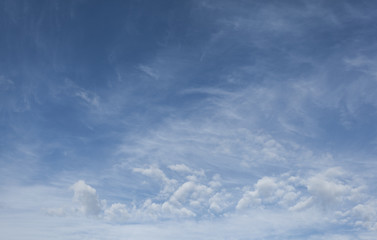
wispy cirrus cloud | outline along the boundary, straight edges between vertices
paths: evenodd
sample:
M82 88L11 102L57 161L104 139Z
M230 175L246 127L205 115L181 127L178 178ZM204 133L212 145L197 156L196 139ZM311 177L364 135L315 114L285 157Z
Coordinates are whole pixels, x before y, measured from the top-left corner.
M2 58L0 69L0 133L2 137L0 141L0 237L11 239L33 238L38 239L178 239L374 239L377 224L375 187L376 119L376 99L374 25L376 18L374 3L346 1L341 3L298 1L281 2L210 0L156 3L139 1L102 3L93 6L85 2L57 1L47 4L5 1L0 6L4 22L1 26L0 51Z

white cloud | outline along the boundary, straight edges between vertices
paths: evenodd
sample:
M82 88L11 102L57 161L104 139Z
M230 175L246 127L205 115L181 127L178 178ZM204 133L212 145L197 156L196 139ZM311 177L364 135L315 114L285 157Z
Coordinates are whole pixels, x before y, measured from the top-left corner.
M293 206L288 209L294 211L299 211L307 208L313 205L313 197L302 197L304 198L299 199L299 201Z
M169 168L170 169L177 172L186 173L190 173L199 176L203 176L205 175L204 170L194 170L190 168L184 164L176 164L174 165L170 165L168 166Z
M163 219L170 219L185 218L189 218L197 215L192 211L178 203L177 202L173 203L169 201L166 201L162 203L154 203L151 199L147 199L143 204L141 208L137 208L133 209L132 213L132 217L137 221L145 221L143 222L157 221Z
M196 190L196 184L193 182L186 182L177 189L173 194L171 198L171 201L174 202L183 202L187 200L190 196L190 194Z
M351 210L345 213L346 216L351 217L352 220L354 225L364 227L372 231L377 231L377 201L375 200L371 200L364 203L361 203L352 208Z
M266 203L273 202L277 197L279 193L279 185L277 184L275 179L270 177L264 177L260 179L259 179L255 185L254 186L254 191L246 191L241 199L238 203L236 207L238 209L242 209L247 208L250 204L254 205L258 205L264 202Z
M173 192L161 196L157 196L153 199L148 199L140 206L135 206L130 212L131 219L144 221L149 218L149 220L182 218L190 218L196 216L203 217L212 214L212 213L219 214L223 213L225 209L229 210L233 200L233 196L224 189L220 188L222 187L220 174L215 174L209 182L206 178L205 171L188 168L186 165L170 165L169 168L174 171L189 174L197 173L199 175L181 175L179 180L175 180L176 183L180 182ZM133 170L147 176L157 179L164 179L161 183L168 185L170 180L161 169L154 167L148 168L134 168Z
M104 214L104 219L108 221L121 222L119 223L127 221L129 217L130 217L127 209L125 204L117 203L115 203L111 205L110 208L105 209Z
M242 197L237 204L236 209L241 210L249 208L264 208L277 207L281 209L287 209L293 211L300 211L311 208L319 209L320 211L336 213L336 211L345 212L349 211L358 204L363 202L366 196L363 192L364 186L340 168L330 168L305 177L293 176L289 174L283 174L278 177L263 177L257 181L252 190L245 190ZM333 221L343 221L344 216L339 219Z
M163 213L168 214L164 216L169 216L174 218L179 217L194 217L196 214L190 210L185 207L181 207L171 204L171 202L164 202L161 207Z
M203 203L204 204L207 204L207 201L209 197L213 192L214 191L210 188L204 185L189 181L181 185L174 193L170 198L169 201L173 203L184 204L182 203L189 202L190 206L197 207L201 207Z
M75 96L76 96L82 99L85 103L95 107L99 107L99 97L95 94L83 89L81 89L76 91Z
M307 187L309 192L315 199L317 201L324 207L328 207L341 202L350 191L350 187L344 184L334 181L323 178L317 175L311 178L307 181Z
M161 194L164 195L168 194L174 191L175 187L176 189L177 181L174 179L169 179L162 170L155 166L151 166L148 168L133 168L133 171L137 173L140 173L146 176L153 178L157 180L163 185L163 190L162 188Z
M74 200L80 204L80 206L79 211L83 212L85 215L92 216L98 216L101 212L102 208L101 203L99 200L95 189L88 185L82 180L80 180L71 186L71 188L74 192Z
M233 214L240 213L246 213L250 210L267 211L274 209L280 211L295 212L295 214L314 210L334 224L350 224L372 230L376 229L377 215L372 201L367 202L363 201L367 196L363 192L364 187L342 169L337 167L301 176L297 176L287 173L272 177L265 176L256 181L252 190L245 188L242 198L237 201L235 196L222 187L221 178L217 173L205 183L205 178L195 181L186 181L176 186L172 192L168 193L162 198L157 195L153 198L144 200L142 204L136 203L130 208L124 203L115 203L106 208L104 202L99 200L96 190L81 180L77 182L70 188L74 190L74 200L80 204L79 210L87 216L97 216L109 222L120 223L132 222L136 223L155 222L165 219L189 219L195 217L205 219L213 215L222 216L226 218ZM134 171L161 181L162 184L168 185L171 180L162 170L156 167L134 168ZM67 211L62 208L49 208L45 212L52 216L67 216ZM180 180L175 180L176 184L185 179L182 175Z
M192 171L191 169L184 164L177 164L173 165L170 165L169 167L170 169L178 172L182 172L191 173Z
M212 178L212 180L208 183L210 187L215 189L221 187L222 185L221 180L221 176L219 174L215 174Z
M159 75L152 67L144 65L139 65L139 69L143 72L149 76L154 79L158 79L159 77Z
M275 181L275 179L268 177L263 177L262 179L258 180L259 181L255 184L255 188L257 192L258 196L259 196L264 199L268 199L274 196L278 187L278 186Z
M214 194L209 200L209 209L214 212L216 213L220 213L232 205L233 196L225 191L221 191Z
M353 204L362 201L365 197L363 193L365 186L358 182L356 178L352 177L339 167L334 168L330 168L313 175L301 181L307 189L307 194L311 198L304 198L301 203L299 202L296 207L298 208L307 207L313 204L325 210L337 208L341 205L349 208Z
M100 96L94 92L90 90L81 87L75 82L69 79L65 79L62 84L56 85L50 88L50 93L54 100L64 101L67 97L74 97L78 99L79 99L79 103L80 103L94 111L99 111L101 108Z
M249 204L258 205L262 202L261 201L258 197L257 192L253 191L248 191L244 193L242 198L241 198L237 204L236 209L239 210L245 209L249 207L251 205Z
M133 168L133 171L156 179L161 181L162 182L167 183L171 180L167 178L163 171L158 168L154 166L150 166L149 168Z
M171 224L171 220L182 224L179 229L195 238L195 233L185 228L185 225L195 226L201 235L195 239L207 239L215 236L203 227L219 228L221 232L215 239L227 239L232 236L236 239L245 238L253 232L255 239L284 234L300 231L300 226L312 229L314 223L315 228L325 230L328 225L346 224L370 231L376 231L376 203L372 201L363 202L355 198L347 198L352 195L352 191L341 192L350 203L349 205L340 204L334 206L330 204L326 211L321 208L322 204L318 199L318 193L313 190L309 191L308 186L319 179L319 184L324 184L323 181L346 185L345 189L355 189L358 185L345 171L339 168L330 168L326 170L300 176L288 173L272 177L266 176L256 180L252 190L245 191L242 199L237 203L234 195L228 192L220 185L213 189L209 183L213 181L222 181L219 175L215 174L211 180L198 182L185 181L163 201L152 199L148 199L140 203L134 202L133 206L126 203L115 203L107 208L99 198L96 190L81 180L75 183L71 188L74 192L74 197L80 205L80 211L88 216L99 216L95 218L83 218L73 212L68 212L66 207L58 208L46 208L45 213L50 216L60 216L71 221L79 221L81 229L85 222L91 221L92 226L101 225L102 231L118 231L118 223L122 224L121 227L131 230L135 225L145 230L163 220L164 224ZM169 179L162 171L146 171L148 177L150 172L158 173L157 176L164 176ZM146 236L141 230L140 235L133 235L133 239L138 239ZM245 226L245 220L249 225L253 223L255 228ZM50 218L54 222L59 222L61 218ZM95 236L101 236L102 232L98 231ZM131 236L125 231L122 236ZM210 220L215 216L217 217L215 221ZM184 180L184 176L177 181ZM194 217L199 220L192 221ZM288 224L287 219L291 220ZM325 183L329 186L333 185Z
M81 180L72 186L76 208L58 199L65 196L30 187L37 180L53 179L60 170L51 164L52 173L45 171L51 157L60 157L62 147L43 149L33 156L27 152L8 158L1 154L1 232L6 232L13 225L19 230L13 238L23 239L28 237L54 239L68 236L39 233L32 235L38 229L56 229L78 239L245 239L292 238L303 236L309 232L325 233L311 239L347 239L343 232L352 232L355 239L362 239L356 231L376 231L376 219L375 186L368 190L362 181L355 181L358 175L372 186L375 181L375 161L362 160L360 152L365 150L373 159L373 152L365 139L373 135L376 105L376 62L373 54L375 46L364 44L373 35L371 31L363 32L375 15L370 16L357 23L344 6L363 12L363 7L350 1L336 6L303 1L298 4L264 4L251 1L212 1L202 0L191 3L190 19L202 19L205 26L189 37L189 41L181 41L182 34L174 31L196 29L195 20L185 25L185 13L178 26L174 20L177 14L186 12L187 5L178 11L170 11L169 19L156 24L156 33L160 25L168 32L156 35L158 48L151 46L136 59L144 62L123 61L122 48L114 47L110 63L98 78L105 79L99 86L85 81L86 69L74 75L64 72L70 68L60 68L59 75L76 76L75 82L71 81L55 91L62 96L58 104L47 105L30 114L46 123L45 129L34 130L50 140L51 130L60 132L65 136L55 140L71 151L83 154L73 158L64 155L66 160L82 158L80 162L94 159L90 168L74 169L74 180L63 180L70 184L90 171L97 173L89 182L103 181L104 187L95 189ZM30 109L39 91L25 88L45 89L44 85L34 84L34 78L42 78L46 74L52 77L54 71L42 72L21 67L21 72L30 73L25 81L15 73L15 83L0 75L0 87L12 95L8 109ZM70 111L72 98L102 115L97 118L80 111L59 130L62 123L53 121L61 108ZM5 128L4 148L12 155L13 149L7 146L7 136L19 135L29 141L38 138L12 124L11 128ZM324 149L330 149L334 153L358 142L363 147L359 152L352 152L349 161L328 155ZM75 131L73 127L92 119L100 119L95 132ZM123 161L123 166L138 166L131 175L123 169L101 169L116 162ZM103 192L110 198L115 196L125 202L115 202L108 208L98 195ZM111 87L111 69L131 73L120 76L119 83ZM116 34L118 40L134 30L131 16L126 16L132 22ZM111 155L115 143L124 137L123 155ZM146 186L135 181L145 177L162 187L156 191L153 184ZM339 60L358 50L364 53L345 60L346 69ZM13 189L7 182L27 183L27 187ZM23 123L22 115L9 116L9 122ZM36 209L41 210L48 215L65 217L45 220L47 216L40 217ZM337 168L327 168L337 164L351 171L350 175ZM343 145L342 134L355 138ZM361 120L360 128L352 128L354 119ZM77 139L87 147L68 143ZM94 157L87 156L88 149L95 149ZM17 167L15 171L9 171L8 162ZM139 223L119 227L116 223ZM49 81L55 89L60 83ZM6 10L13 12L17 4ZM32 128L34 120L25 125ZM75 6L70 6L71 12L76 12ZM363 176L364 170L368 171L369 176ZM45 33L37 34L42 40ZM349 129L344 130L338 121ZM345 226L354 228L344 231ZM331 233L340 230L343 234ZM280 174L290 170L285 176ZM341 25L352 22L350 26ZM91 90L79 86L88 86Z

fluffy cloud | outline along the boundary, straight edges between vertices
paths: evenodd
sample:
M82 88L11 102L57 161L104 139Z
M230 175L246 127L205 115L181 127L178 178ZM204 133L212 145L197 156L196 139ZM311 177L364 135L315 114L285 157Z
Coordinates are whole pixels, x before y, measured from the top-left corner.
M101 212L102 208L101 203L99 200L95 189L88 185L82 180L80 180L70 187L74 192L74 200L79 203L80 207L79 206L79 211L83 212L85 215L92 216L98 216Z
M181 185L173 194L170 198L169 201L175 204L179 205L188 202L190 206L195 207L200 207L206 202L213 191L211 188L204 185L189 181Z
M346 201L348 198L352 198L352 186L344 182L341 178L344 174L340 169L336 168L331 168L322 173L321 173L309 178L306 182L306 184L308 191L313 197L316 202L325 208L330 207L338 203Z
M210 209L216 212L220 212L228 206L227 199L230 196L223 192L214 194L214 190L208 186L190 181L188 181L179 186L173 194L165 201L161 203L156 203L149 199L145 201L142 207L138 212L139 215L149 215L155 218L182 218L200 216L207 213L209 209ZM224 199L220 199L222 197L227 197Z
M371 204L363 204L366 197L363 193L365 187L355 179L349 176L345 171L340 168L329 168L329 169L305 176L301 177L288 174L283 174L278 177L263 177L256 182L252 190L246 189L237 204L236 209L240 211L249 208L261 208L266 209L270 208L277 209L275 208L298 212L310 209L316 209L320 211L326 212L333 216L333 221L338 223L345 222L370 228L373 228L375 221L375 213L373 213ZM353 221L349 222L350 216L354 219L358 216L358 222ZM371 219L374 219L371 224Z
M221 178L219 174L213 175L211 179L207 180L205 172L201 170L192 169L183 164L177 164L168 166L170 170L180 173L179 179L171 179L159 168L152 166L148 168L135 168L132 170L155 179L159 179L164 189L168 186L170 186L175 189L171 193L167 194L161 200L161 196L154 199L147 199L142 205L132 210L136 218L143 219L150 217L151 219L166 218L184 218L197 216L202 217L211 213L219 214L232 205L232 195L222 188ZM173 181L174 185L170 185Z
M165 217L167 217L166 216L175 218L176 217L192 217L196 216L196 214L190 210L185 207L181 207L174 205L170 202L164 202L161 207Z
M215 213L220 213L222 212L232 205L232 200L233 196L229 193L224 190L223 191L215 193L209 200L209 210Z
M151 166L148 168L133 168L133 171L137 173L140 173L146 176L153 178L157 180L164 186L162 192L161 190L161 194L167 194L173 191L174 191L175 188L177 184L177 181L173 179L169 179L162 170L158 168L155 166Z
M178 179L169 178L161 169L155 166L144 168L134 168L133 171L159 181L163 189L169 188L169 191L163 190L166 194L162 196L158 194L141 202L134 202L129 205L125 203L114 203L106 207L106 200L100 200L96 190L81 180L70 186L74 193L73 200L80 205L77 210L87 216L95 216L108 222L119 223L157 221L163 219L185 219L196 218L205 219L213 215L222 216L229 216L229 214L248 213L250 209L261 211L278 210L297 213L301 212L316 211L328 214L327 219L333 223L349 224L372 230L377 230L377 221L376 202L369 197L364 192L365 187L341 168L329 168L323 171L308 173L302 176L285 173L274 177L266 176L262 177L256 181L252 188L240 185L232 194L224 188L220 175L216 174L208 180L204 171L200 176L190 174L203 172L188 167L182 164L168 166L171 170L180 172ZM71 214L66 208L48 208L45 212L51 216L66 216ZM236 197L243 188L242 197L237 201ZM190 180L187 180L188 176L198 176Z
M350 212L350 215L356 218L357 220L353 223L356 225L362 226L374 231L377 231L377 202L375 201L371 201L364 204L359 204L353 208Z
M129 214L125 204L117 203L115 203L111 205L110 208L105 209L104 214L104 219L108 221L120 222L124 222L128 220L129 216Z
M71 188L74 192L73 200L80 205L77 210L87 216L95 216L103 219L110 222L124 222L128 220L130 216L128 211L126 205L121 203L113 203L110 207L106 207L106 200L100 200L95 189L87 184L82 180L80 180L71 186ZM65 209L61 208L51 208L46 210L47 214L55 216L64 216L71 213Z
M255 185L253 191L247 190L237 204L236 209L241 210L239 209L244 209L252 205L268 204L274 203L278 204L280 199L280 203L283 204L292 200L297 197L297 193L290 191L292 190L292 186L282 181L278 181L274 178L268 177L264 177L259 179Z

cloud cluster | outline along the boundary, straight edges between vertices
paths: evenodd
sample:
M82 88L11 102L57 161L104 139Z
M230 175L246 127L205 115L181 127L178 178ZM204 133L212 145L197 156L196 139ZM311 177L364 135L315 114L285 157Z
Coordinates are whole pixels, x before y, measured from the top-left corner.
M342 169L338 167L329 168L325 170L314 172L308 172L302 175L287 173L276 176L265 176L258 179L252 186L238 186L236 191L229 192L224 186L221 178L217 173L209 179L205 171L192 169L184 164L168 165L171 174L179 178L175 179L169 178L167 174L156 166L149 166L145 168L133 168L134 174L142 174L154 181L158 181L161 186L160 192L153 197L145 199L139 202L113 203L108 207L105 200L100 200L95 189L81 180L72 185L71 189L74 191L73 201L79 204L78 211L89 218L94 216L113 223L145 222L175 219L209 219L212 215L225 218L236 214L247 215L252 211L282 211L288 213L303 213L315 211L322 215L330 222L334 224L345 224L372 230L377 230L377 212L374 210L377 204L366 192L365 185ZM69 214L61 208L47 209L48 214L54 216L65 216ZM179 171L180 175L172 174Z
M127 208L125 204L118 203L114 203L108 208L104 210L104 219L108 221L111 221L121 223L127 221L129 217L129 214Z
M243 196L237 205L237 209L243 209L252 206L263 206L276 205L288 208L289 210L296 211L302 210L311 207L316 207L323 210L335 209L343 207L350 207L350 204L354 204L363 200L363 191L364 186L354 185L344 172L339 168L330 168L326 170L310 176L302 177L285 174L278 177L264 177L258 180L253 190L246 190Z
M200 217L207 214L222 213L228 205L227 203L227 199L230 195L225 190L220 188L221 184L219 175L215 175L208 181L204 171L202 170L194 170L183 164L169 165L168 168L175 172L178 172L182 174L179 180L167 178L165 174L162 175L166 178L160 178L162 183L166 184L161 191L165 193L166 185L168 185L172 182L176 183L173 191L163 199L157 202L152 199L145 200L141 208L137 210L139 217L146 214L154 219L163 218L161 219L193 217ZM147 168L142 170L138 168L135 171L143 173L151 168ZM160 173L163 172L159 169L158 169Z
M155 166L151 166L148 168L134 168L133 171L137 173L140 173L144 175L152 178L164 186L163 190L161 192L162 195L165 195L170 193L173 191L177 184L177 181L173 179L169 179L162 170Z
M1 20L0 51L5 60L0 69L0 239L173 239L375 239L377 229L376 170L377 63L375 38L376 4L371 1L251 1L215 0L173 1L161 7L150 1L110 1L94 6L86 1L53 1L49 4L5 0L0 3Z
M376 219L376 212L372 211L374 202L372 196L366 194L366 186L361 183L356 177L352 177L338 166L304 176L299 176L288 174L283 174L277 177L264 177L258 180L254 185L253 189L245 190L242 197L237 203L236 208L239 211L247 209L284 209L293 212L307 211L311 209L322 212L335 223L342 224L349 224L355 226L363 226L371 230L375 229Z

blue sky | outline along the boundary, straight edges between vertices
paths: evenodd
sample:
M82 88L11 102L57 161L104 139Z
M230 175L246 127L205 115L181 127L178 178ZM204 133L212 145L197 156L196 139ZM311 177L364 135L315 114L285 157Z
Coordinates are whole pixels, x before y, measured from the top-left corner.
M1 0L0 8L0 239L133 239L311 239L374 239L377 233L377 188L375 184L377 167L377 58L376 1L233 1L223 0L147 1L143 0L123 1L43 1Z

